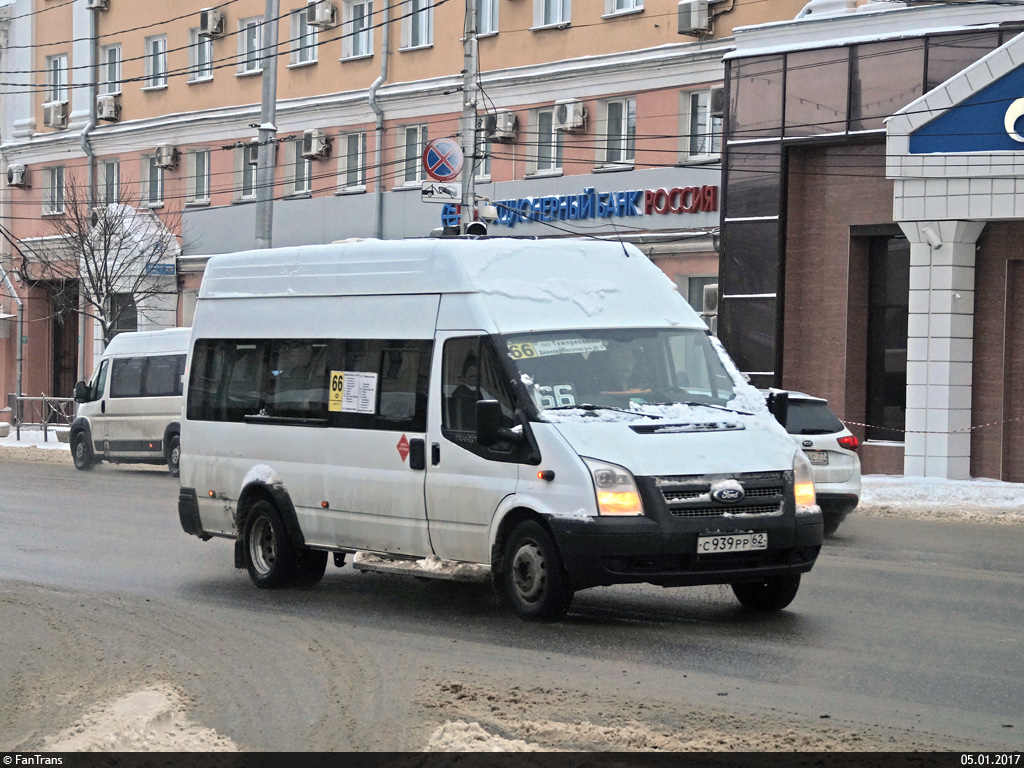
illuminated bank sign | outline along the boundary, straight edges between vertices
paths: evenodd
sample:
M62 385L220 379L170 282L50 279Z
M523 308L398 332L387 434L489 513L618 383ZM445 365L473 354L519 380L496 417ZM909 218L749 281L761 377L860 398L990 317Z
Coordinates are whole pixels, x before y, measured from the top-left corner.
M525 197L494 201L498 216L496 224L511 227L521 223L572 221L618 217L635 217L716 212L718 208L718 187L713 185L605 192L598 192L593 188L585 188L581 194Z
M962 102L950 107L936 118L910 134L909 149L911 154L1024 151L1024 66L1012 71L999 80L978 91Z

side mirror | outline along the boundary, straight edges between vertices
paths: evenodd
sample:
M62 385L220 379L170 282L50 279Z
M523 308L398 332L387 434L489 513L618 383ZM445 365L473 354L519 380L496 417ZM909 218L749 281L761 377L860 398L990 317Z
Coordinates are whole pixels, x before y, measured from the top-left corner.
M500 432L502 431L501 424L502 413L500 403L495 400L481 400L476 402L475 409L477 432L477 443L484 447L489 447L498 442L501 437Z
M74 400L79 403L83 403L88 402L89 392L87 384L83 381L80 381L76 383L74 390Z
M769 411L783 427L787 427L789 392L776 392L774 391L769 393L767 400L767 406Z

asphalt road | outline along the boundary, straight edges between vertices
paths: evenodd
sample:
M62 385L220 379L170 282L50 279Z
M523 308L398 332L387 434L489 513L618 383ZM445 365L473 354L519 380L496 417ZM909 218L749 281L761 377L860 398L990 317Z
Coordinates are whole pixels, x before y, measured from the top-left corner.
M726 586L668 590L643 585L582 591L564 621L538 625L521 623L481 585L434 582L329 567L322 584L309 590L260 591L232 563L231 542L202 542L181 532L176 513L177 483L162 470L101 467L87 474L65 465L4 461L0 466L0 686L0 749L32 747L97 701L151 682L169 682L187 694L192 717L252 750L419 750L440 723L457 720L478 722L491 733L569 749L1020 749L1024 738L1024 682L1021 671L1024 612L1024 527L850 517L826 548L789 610L765 617L742 612Z

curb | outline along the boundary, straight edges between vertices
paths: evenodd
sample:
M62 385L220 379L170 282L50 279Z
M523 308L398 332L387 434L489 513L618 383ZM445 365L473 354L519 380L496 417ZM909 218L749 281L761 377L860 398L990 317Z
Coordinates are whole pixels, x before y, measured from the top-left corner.
M50 449L33 446L6 446L0 445L0 460L9 461L29 461L51 463L61 463L72 464L72 458L69 450L61 448Z

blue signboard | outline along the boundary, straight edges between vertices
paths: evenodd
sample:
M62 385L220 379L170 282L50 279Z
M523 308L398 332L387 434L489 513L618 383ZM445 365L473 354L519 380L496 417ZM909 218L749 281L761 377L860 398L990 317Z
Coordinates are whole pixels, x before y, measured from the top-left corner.
M1020 67L972 95L961 103L952 106L933 120L912 133L909 138L910 154L1024 151L1024 67Z
M172 276L176 274L175 265L174 263L151 263L146 265L144 271L146 275L159 276Z
M446 227L459 227L461 219L460 210L460 206L453 203L447 203L442 206L441 215L442 225Z

